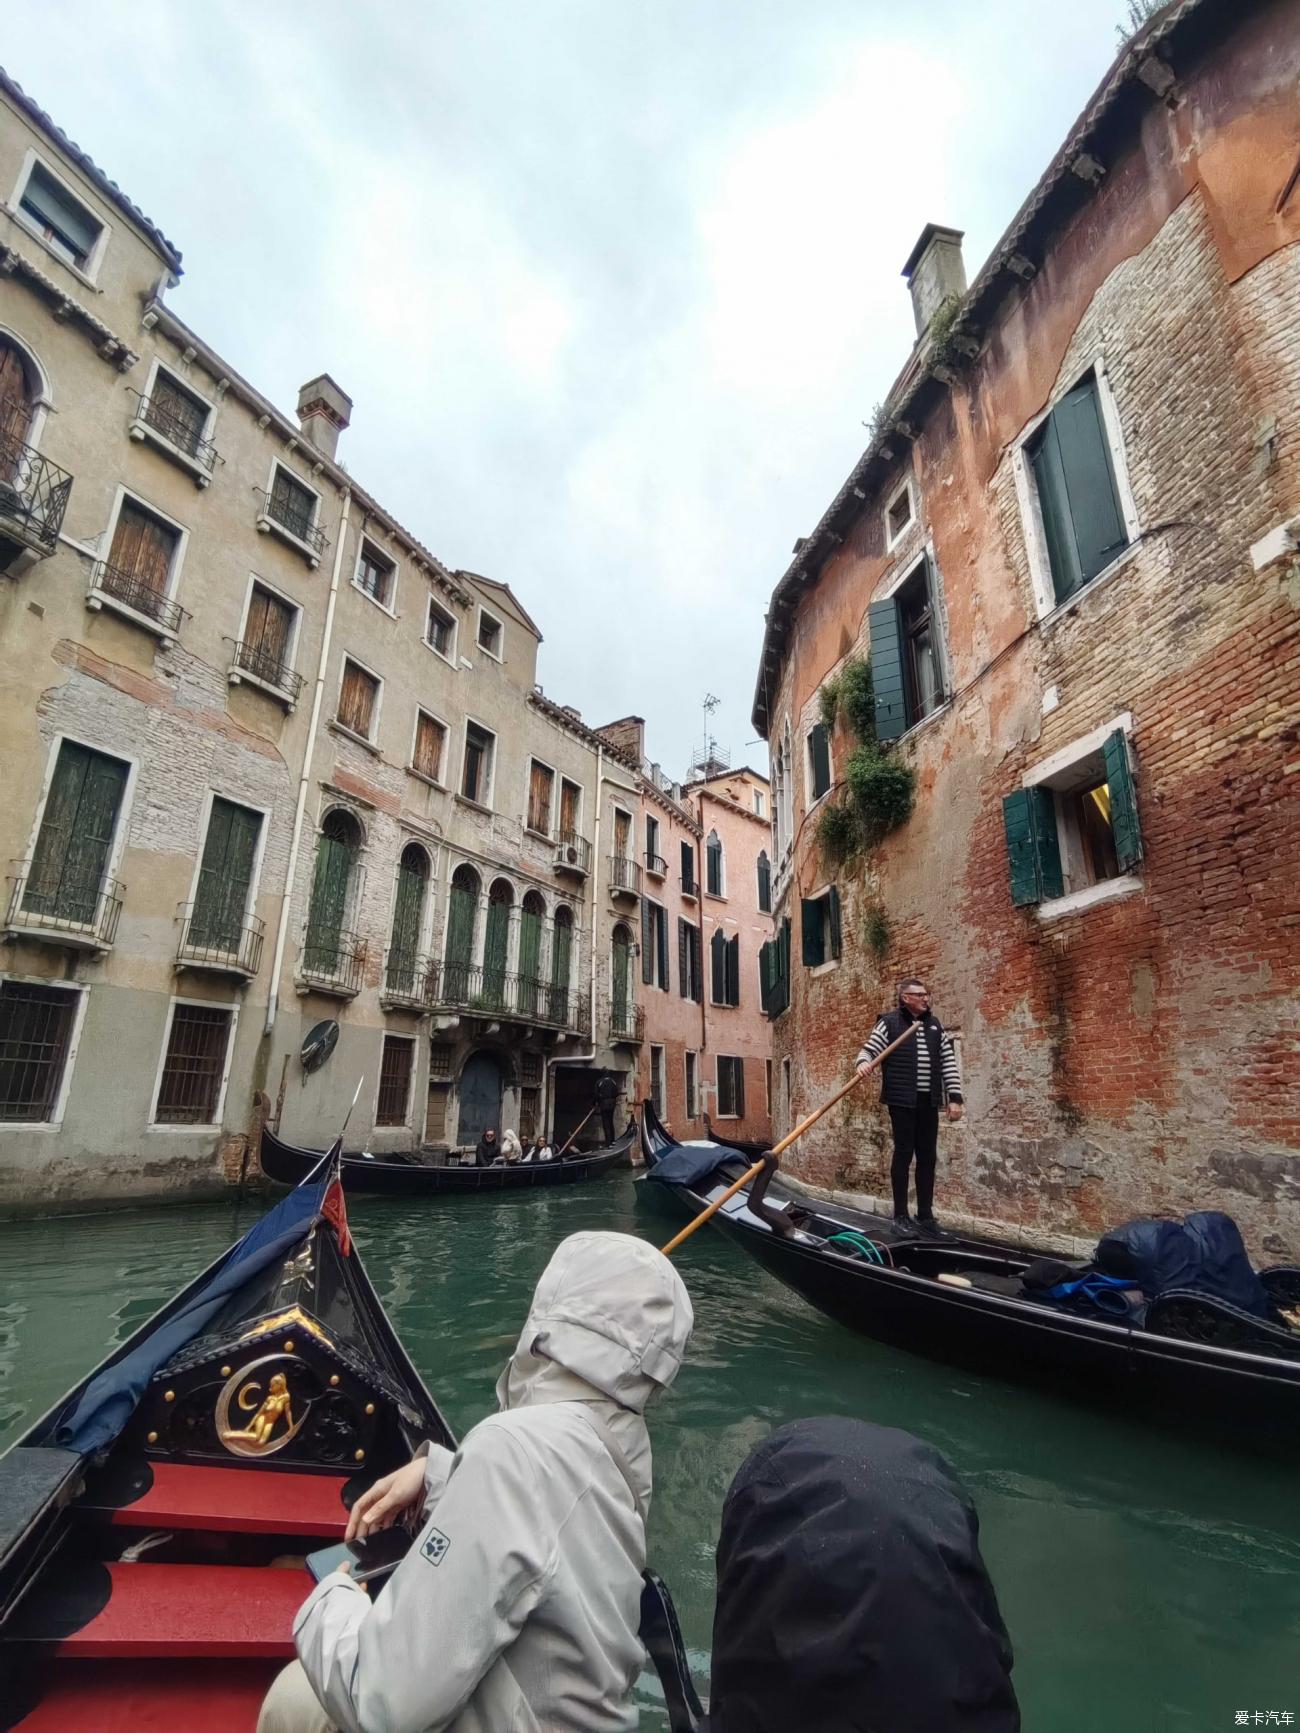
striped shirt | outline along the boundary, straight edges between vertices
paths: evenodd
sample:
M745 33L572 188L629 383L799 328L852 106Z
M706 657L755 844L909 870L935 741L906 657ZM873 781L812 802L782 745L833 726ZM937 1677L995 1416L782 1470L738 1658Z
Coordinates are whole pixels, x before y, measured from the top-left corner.
M943 1078L943 1098L960 1102L962 1098L962 1082L959 1062L949 1033L945 1029L941 1042L941 1059ZM915 1037L917 1097L929 1096L931 1090L931 1059L929 1046L922 1033ZM869 1038L859 1051L855 1063L860 1064L877 1058L889 1044L890 1037L887 1024L883 1018L878 1021Z

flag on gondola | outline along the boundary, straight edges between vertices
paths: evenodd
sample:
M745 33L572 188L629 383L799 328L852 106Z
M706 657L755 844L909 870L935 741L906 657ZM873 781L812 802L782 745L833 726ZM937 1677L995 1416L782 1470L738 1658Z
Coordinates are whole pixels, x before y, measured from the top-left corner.
M351 1238L347 1219L346 1206L341 1174L341 1138L330 1152L330 1175L320 1209L321 1217L333 1227L342 1256L349 1256L351 1249Z

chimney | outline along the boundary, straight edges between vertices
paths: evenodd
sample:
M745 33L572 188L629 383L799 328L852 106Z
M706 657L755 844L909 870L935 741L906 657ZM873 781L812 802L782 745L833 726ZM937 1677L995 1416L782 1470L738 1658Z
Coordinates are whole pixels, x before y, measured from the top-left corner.
M327 374L322 374L301 387L298 403L298 417L303 433L314 448L331 461L335 458L339 435L350 423L353 402Z
M964 232L930 222L923 230L901 272L907 280L913 304L918 339L923 338L940 306L951 297L964 295L967 285L961 247Z

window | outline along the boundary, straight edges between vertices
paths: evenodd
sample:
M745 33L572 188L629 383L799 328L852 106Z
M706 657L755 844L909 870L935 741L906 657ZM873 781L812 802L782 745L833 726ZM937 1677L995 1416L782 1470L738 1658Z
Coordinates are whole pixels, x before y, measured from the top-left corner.
M544 980L541 961L545 913L545 900L534 890L526 893L522 901L518 932L516 971L518 982L518 1004L520 1011L529 1016L538 1015L543 1002ZM556 1010L562 1013L565 1007L556 1006Z
M717 1061L718 1113L720 1118L743 1118L745 1114L744 1075L744 1063L741 1057L719 1055Z
M939 707L945 699L939 638L936 577L931 559L927 553L908 572L890 595L870 605L868 615L877 735L880 740L895 739Z
M783 722L774 768L774 803L773 826L774 853L778 864L783 862L789 852L793 839L793 753L790 723L787 717Z
M384 986L391 993L407 998L416 996L422 948L430 867L428 854L419 844L411 843L404 848L399 862Z
M765 816L765 797L763 791L756 789L752 791L753 803L753 808L755 815L761 818Z
M527 828L542 835L550 836L555 772L539 760L532 759L530 763L530 771L527 816Z
M179 612L168 598L182 532L130 496L122 497L107 559L96 569L95 588L104 595L174 630L179 621Z
M21 211L57 256L83 272L87 270L103 231L103 224L40 162L33 163L19 203Z
M557 907L552 934L551 987L553 1007L557 1017L569 1014L568 996L575 957L575 930L572 906L565 904Z
M371 742L377 720L381 682L359 664L346 657L344 661L336 721L340 726L367 742Z
M702 949L701 930L698 926L679 917L678 926L679 990L682 997L696 1002L700 1002L702 991Z
M490 731L473 722L467 722L466 729L461 791L463 798L480 805L489 806L491 801L496 738Z
M377 1126L405 1126L408 1118L415 1041L408 1037L386 1034L383 1039L376 1116Z
M1039 599L1050 607L1065 601L1109 565L1129 543L1105 424L1097 374L1092 370L1061 399L1023 447L1050 573L1051 595Z
M632 934L624 924L620 923L613 928L611 963L611 1029L615 1036L632 1032L633 1022L631 959L632 953Z
M425 631L425 642L440 655L449 660L453 660L456 629L456 619L431 596L428 603Z
M173 1007L153 1118L155 1124L209 1126L218 1123L234 1014L229 1007L176 1002Z
M772 909L771 892L771 869L768 857L765 851L761 851L757 858L756 867L758 908L760 912L770 913Z
M561 778L560 801L559 841L569 843L580 841L580 816L582 791L580 786L568 779Z
M1132 719L1123 718L1051 758L1031 772L1026 786L1003 798L1003 814L1013 904L1020 906L1043 904L1043 913L1066 912L1134 889L1138 882L1131 876L1143 853L1132 761L1126 730Z
M396 564L368 539L362 538L354 584L383 608L391 611L395 589L396 575Z
M739 973L739 934L728 940L721 929L715 929L711 939L711 998L714 1005L738 1006L740 1002Z
M325 816L319 838L304 942L303 971L329 979L349 972L355 949L351 934L346 930L358 887L362 835L359 823L351 814L336 808Z
M8 980L0 984L0 1123L45 1123L54 1121L67 1068L80 996L79 991Z
M212 460L205 437L211 413L210 405L187 388L180 380L159 365L142 408L143 419L152 429L193 460L205 462L210 468Z
M501 622L481 607L479 613L477 638L478 646L495 659L501 660L503 651L503 627Z
M667 915L663 907L647 898L642 901L642 977L645 984L655 986L667 991L670 987Z
M723 845L715 830L711 831L706 841L705 849L706 871L706 887L708 894L720 897L724 895L725 877L725 867Z
M790 952L791 922L784 918L775 939L764 943L760 949L759 961L761 1008L768 1017L773 1019L787 1009L789 1002Z
M539 1131L540 1103L541 1091L537 1085L522 1084L520 1092L519 1123L519 1136L525 1144L535 1139Z
M680 845L680 876L682 893L689 896L695 896L698 889L695 878L695 849L693 844L688 841L682 841Z
M661 1046L652 1045L650 1049L650 1089L652 1104L656 1113L661 1119L667 1116L665 1081L665 1049Z
M832 781L830 743L829 731L824 723L818 722L811 729L807 738L809 805L818 800L829 791Z
M129 773L128 763L66 739L60 745L22 895L22 911L41 921L79 927L100 928L106 903L114 899L115 887L108 876Z
M686 1119L694 1121L698 1116L698 1099L697 1054L691 1050L684 1053L684 1090Z
M277 461L272 467L271 484L264 511L257 519L257 528L264 531L273 530L306 554L312 568L318 565L326 545L326 537L317 523L319 496Z
M213 953L218 956L238 956L249 908L263 820L262 813L216 796L212 803L185 944L187 949Z
M885 513L886 537L887 548L892 549L915 521L915 513L911 482L907 480L888 501Z
M430 714L422 710L417 710L416 725L411 768L417 773L432 782L441 784L447 730L444 724Z
M298 684L291 677L299 609L255 580L250 592L242 639L236 648L235 663L237 668L278 689Z
M614 808L613 820L614 854L617 859L624 860L628 858L631 835L631 815L620 808Z
M645 865L647 870L661 878L666 875L667 863L659 852L661 829L660 823L657 817L647 814L645 820Z
M444 994L450 1003L464 1002L468 995L472 976L477 933L481 881L473 868L462 863L453 872L449 894L445 941Z
M831 886L817 896L803 900L801 905L802 923L802 959L805 967L816 968L840 958L842 953L841 910L837 887Z

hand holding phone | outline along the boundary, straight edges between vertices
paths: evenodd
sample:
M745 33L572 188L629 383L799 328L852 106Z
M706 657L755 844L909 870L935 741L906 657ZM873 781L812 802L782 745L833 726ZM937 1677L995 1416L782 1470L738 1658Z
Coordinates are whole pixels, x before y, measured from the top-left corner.
M345 1562L353 1563L352 1581L362 1584L391 1572L409 1550L412 1537L404 1527L396 1526L376 1533L366 1538L338 1544L307 1555L305 1563L317 1583Z

